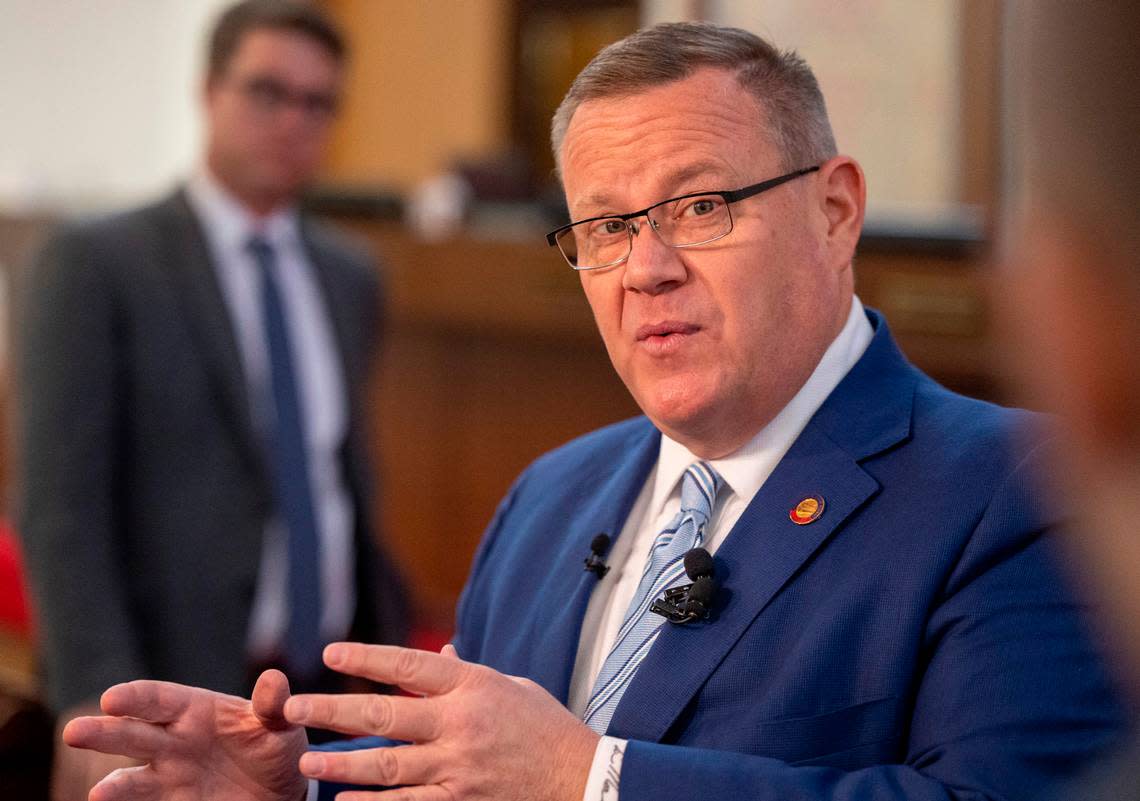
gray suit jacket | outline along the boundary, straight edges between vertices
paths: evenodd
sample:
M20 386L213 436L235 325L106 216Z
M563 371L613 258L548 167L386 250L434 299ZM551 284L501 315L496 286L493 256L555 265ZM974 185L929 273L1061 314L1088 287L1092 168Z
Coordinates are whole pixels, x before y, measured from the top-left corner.
M95 698L112 683L142 677L162 678L240 694L249 688L244 646L259 567L264 526L273 506L269 481L254 430L236 341L202 231L182 192L159 202L112 218L69 226L57 233L25 274L17 304L17 506L41 640L49 701L57 710ZM357 512L358 609L353 636L378 641L401 639L398 581L374 547L360 395L379 328L380 286L372 264L328 231L306 220L302 233L328 304L350 397L350 430L343 457Z

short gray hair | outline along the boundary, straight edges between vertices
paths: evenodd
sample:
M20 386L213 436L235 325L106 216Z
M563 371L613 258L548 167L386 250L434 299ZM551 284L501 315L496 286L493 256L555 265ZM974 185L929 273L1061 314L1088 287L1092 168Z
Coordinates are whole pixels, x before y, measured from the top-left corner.
M760 101L765 128L781 154L784 168L793 170L820 163L834 156L837 151L824 100L817 81L808 64L794 51L781 52L770 43L748 31L706 23L686 22L661 24L641 30L603 49L577 76L553 117L551 135L555 163L561 171L560 149L574 113L580 104L588 100L632 95L649 88L687 78L701 68L709 67L735 71L739 85Z

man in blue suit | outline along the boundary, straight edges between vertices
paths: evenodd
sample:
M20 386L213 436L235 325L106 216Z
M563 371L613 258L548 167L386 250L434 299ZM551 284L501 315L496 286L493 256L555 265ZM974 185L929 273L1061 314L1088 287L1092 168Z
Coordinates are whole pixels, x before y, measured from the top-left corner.
M590 434L540 459L516 481L486 533L461 602L455 644L435 654L383 646L335 643L324 654L330 668L401 686L418 697L301 695L291 698L281 673L264 673L251 702L175 685L141 682L113 687L102 698L107 717L76 720L64 734L69 744L126 753L150 764L109 777L92 795L93 801L136 798L298 799L315 790L305 780L400 787L376 798L610 800L715 797L767 799L1035 799L1113 741L1122 724L1120 712L1051 556L1049 510L1025 487L1039 451L1010 437L1029 416L956 396L919 373L898 353L885 322L853 296L852 261L866 203L863 174L854 160L837 154L819 90L807 64L742 31L685 23L647 29L604 50L578 77L554 120L554 146L573 222L549 235L581 280L612 362L646 416ZM405 741L403 748L369 738L306 754L299 723ZM686 565L702 588L697 607L686 595ZM650 609L664 599L675 605L676 625ZM610 569L580 567L593 546Z

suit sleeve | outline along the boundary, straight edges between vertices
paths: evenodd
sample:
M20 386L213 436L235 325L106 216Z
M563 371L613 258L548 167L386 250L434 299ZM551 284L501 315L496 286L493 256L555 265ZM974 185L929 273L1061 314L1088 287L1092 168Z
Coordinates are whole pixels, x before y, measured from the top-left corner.
M999 487L973 532L928 619L921 674L901 761L853 771L785 763L774 759L716 751L630 741L624 757L620 790L621 801L673 798L746 798L758 801L932 801L992 799L1039 799L1093 756L1110 747L1123 725L1122 714L1073 602L1066 594L1054 564L1049 527L1022 488L1029 465L1025 463Z
M120 521L116 517L117 420L122 416L117 380L116 329L113 289L88 232L74 230L57 234L26 271L18 303L19 325L16 345L19 517L47 677L48 700L56 710L95 700L107 685L146 674L128 609L126 568L119 554Z

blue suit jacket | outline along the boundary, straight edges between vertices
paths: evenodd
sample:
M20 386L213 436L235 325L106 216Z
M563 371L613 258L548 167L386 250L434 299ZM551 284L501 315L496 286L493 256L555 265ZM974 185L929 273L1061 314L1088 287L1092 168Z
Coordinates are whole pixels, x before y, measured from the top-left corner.
M667 624L617 707L608 734L630 739L621 777L621 801L716 797L760 799L1034 799L1114 740L1124 718L1052 559L1048 510L1028 488L1036 450L1009 436L1029 415L953 395L906 363L877 314L869 313L877 332L864 356L824 403L746 510L714 557L721 586L711 620L683 627ZM565 703L585 608L599 580L581 566L596 533L618 534L657 457L660 434L642 417L594 432L540 458L516 481L485 534L458 609L456 646L462 658L533 679ZM824 496L825 510L817 521L800 527L789 520L789 510L808 495Z

